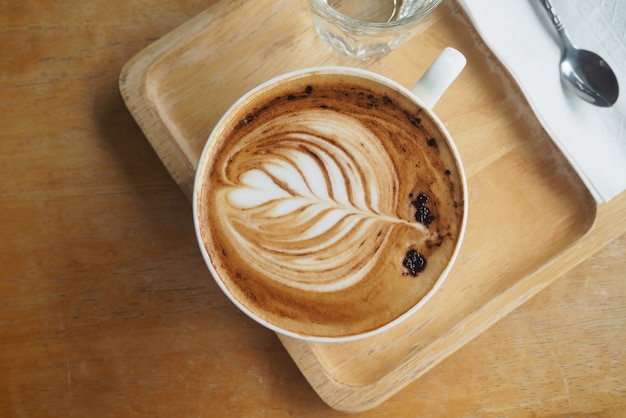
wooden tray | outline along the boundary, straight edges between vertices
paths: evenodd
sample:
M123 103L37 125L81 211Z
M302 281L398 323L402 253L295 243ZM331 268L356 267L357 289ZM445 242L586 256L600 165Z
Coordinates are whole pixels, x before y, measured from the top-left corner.
M281 341L315 391L332 408L355 412L376 406L414 380L556 279L590 247L581 239L595 222L597 204L536 120L516 85L482 42L457 4L446 0L422 26L423 30L386 58L366 63L332 55L315 35L306 1L229 1L223 0L139 53L123 68L119 87L128 108L178 185L191 198L194 174L203 145L220 116L244 92L263 81L290 70L319 65L347 65L371 69L410 87L445 46L454 46L468 57L468 66L435 108L457 143L469 180L469 217L465 241L453 270L437 295L423 309L401 325L381 335L356 342L341 344L308 343L280 336Z

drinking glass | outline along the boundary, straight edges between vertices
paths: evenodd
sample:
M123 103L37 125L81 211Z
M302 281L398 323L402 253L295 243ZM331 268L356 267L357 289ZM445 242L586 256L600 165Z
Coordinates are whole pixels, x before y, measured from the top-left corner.
M309 0L310 7L314 13L314 25L319 36L334 52L364 60L374 59L385 55L397 48L413 33L419 22L428 15L440 4L442 0Z

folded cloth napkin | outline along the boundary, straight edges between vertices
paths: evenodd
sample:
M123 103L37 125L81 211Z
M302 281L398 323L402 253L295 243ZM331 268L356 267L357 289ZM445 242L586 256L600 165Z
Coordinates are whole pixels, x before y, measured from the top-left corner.
M613 107L607 108L596 107L575 96L560 80L559 65L561 54L561 43L539 0L458 0L472 21L481 37L493 52L503 63L520 86L537 118L571 163L586 185L599 203L608 201L626 189L626 17L626 0L551 0L574 46L595 52L604 58L616 73L621 90L619 98Z

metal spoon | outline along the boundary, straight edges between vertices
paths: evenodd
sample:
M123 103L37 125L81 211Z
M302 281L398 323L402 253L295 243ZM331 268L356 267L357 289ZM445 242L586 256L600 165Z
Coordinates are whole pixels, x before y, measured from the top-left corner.
M598 106L609 107L615 103L619 94L619 86L615 74L606 61L593 52L576 48L571 42L550 0L540 0L548 13L563 43L563 52L560 66L561 78L571 90L584 100Z

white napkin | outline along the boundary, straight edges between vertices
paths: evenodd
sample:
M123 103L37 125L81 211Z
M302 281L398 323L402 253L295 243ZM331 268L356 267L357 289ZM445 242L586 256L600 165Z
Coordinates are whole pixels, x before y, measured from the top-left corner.
M580 48L590 50L602 56L616 72L621 91L617 103L610 108L600 108L583 101L567 89L560 80L559 65L561 54L560 40L538 0L459 0L485 42L507 68L520 86L540 122L574 167L586 185L599 203L608 201L626 189L626 17L626 0L551 0L574 45Z

